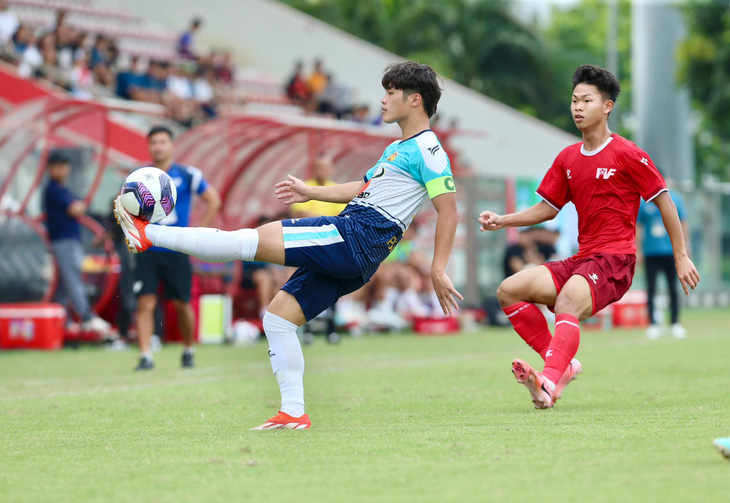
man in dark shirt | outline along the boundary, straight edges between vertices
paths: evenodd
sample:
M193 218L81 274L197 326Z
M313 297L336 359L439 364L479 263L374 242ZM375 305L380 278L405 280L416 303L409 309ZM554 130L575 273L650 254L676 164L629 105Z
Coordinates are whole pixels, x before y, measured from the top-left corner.
M59 153L53 153L49 156L48 165L49 182L44 193L44 207L46 214L46 224L58 270L59 282L55 301L65 305L69 300L74 311L82 320L82 329L108 335L111 325L92 313L88 298L84 290L81 274L81 266L84 254L80 234L80 225L77 219L86 211L86 204L74 196L64 185L70 174L71 164L69 159Z

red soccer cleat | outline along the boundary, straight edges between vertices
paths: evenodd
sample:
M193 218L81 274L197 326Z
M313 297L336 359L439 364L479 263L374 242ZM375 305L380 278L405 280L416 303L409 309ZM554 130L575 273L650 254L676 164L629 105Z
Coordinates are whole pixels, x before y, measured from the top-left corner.
M568 367L559 380L555 388L553 404L560 399L565 388L571 381L577 379L578 375L582 373L582 364L575 358L571 360L571 361Z
M527 363L520 359L515 359L512 364L512 371L518 383L523 384L530 392L533 403L537 409L546 409L554 406L553 397L555 389L555 385L543 377L541 373L535 370Z
M307 429L311 428L311 422L307 414L305 414L300 417L293 417L281 411L277 415L271 418L267 422L257 427L251 429L254 430L263 430L286 429L298 430L301 429Z
M149 222L144 221L129 214L123 206L120 199L121 195L115 199L114 208L115 219L122 229L130 252L135 253L143 252L152 246L151 241L146 236L145 229Z

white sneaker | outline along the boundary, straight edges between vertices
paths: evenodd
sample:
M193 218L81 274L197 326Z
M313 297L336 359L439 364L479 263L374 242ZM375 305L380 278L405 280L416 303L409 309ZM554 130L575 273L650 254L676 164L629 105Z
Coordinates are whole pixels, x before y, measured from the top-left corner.
M85 331L89 331L94 332L100 334L105 334L111 332L111 325L100 317L96 316L85 322L82 325L82 329Z
M678 323L672 324L671 331L672 336L678 339L685 339L687 336L687 330Z
M662 329L659 325L655 324L651 324L648 328L646 332L647 339L648 338L654 340L659 338L662 334Z

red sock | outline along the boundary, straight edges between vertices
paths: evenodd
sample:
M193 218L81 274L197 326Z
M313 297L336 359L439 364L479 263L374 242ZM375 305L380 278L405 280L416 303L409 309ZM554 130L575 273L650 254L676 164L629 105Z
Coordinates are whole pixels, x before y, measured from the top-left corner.
M533 304L525 302L521 302L503 308L504 312L521 338L544 359L551 342L552 338L547 322L544 316L537 307Z
M545 360L545 365L542 375L556 384L561 377L576 354L580 343L580 334L579 319L572 315L563 313L556 316L555 335L551 342L547 356Z

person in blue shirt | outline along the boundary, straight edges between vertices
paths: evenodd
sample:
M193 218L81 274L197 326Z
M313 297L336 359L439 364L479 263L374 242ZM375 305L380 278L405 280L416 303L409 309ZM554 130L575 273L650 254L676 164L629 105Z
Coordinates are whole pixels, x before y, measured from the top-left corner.
M181 35L178 41L177 50L179 56L184 59L196 60L197 56L194 51L194 34L199 29L202 24L202 20L199 18L194 18L191 22L190 28Z
M71 174L71 161L65 156L54 151L48 158L47 165L49 181L43 193L43 205L46 216L46 225L58 271L58 286L54 300L65 306L69 301L77 316L82 320L82 330L95 332L105 335L109 334L111 326L93 313L83 285L81 267L84 255L81 239L80 225L77 219L86 212L86 204L74 196L65 184Z
M151 248L149 253L137 256L134 290L138 298L136 316L138 337L141 356L136 370L148 370L154 368L151 346L151 338L154 331L154 319L159 283L163 282L165 295L174 305L184 347L181 364L185 368L193 367L194 315L190 302L192 282L192 268L189 257L183 254L160 248ZM219 194L203 177L202 172L195 167L178 164L173 161L174 149L173 132L165 126L155 126L148 133L148 148L154 166L167 172L175 183L177 190L177 199L173 212L159 223L164 226L185 227L189 225L191 208L194 196L199 196L206 204L206 210L199 224L202 228L209 226L220 207L221 203Z
M650 325L647 331L647 336L652 339L660 338L662 331L660 321L655 318L655 301L657 277L660 272L666 276L670 300L671 324L670 330L672 335L677 338L686 338L686 331L679 322L679 307L677 287L677 277L672 245L663 223L662 217L656 205L647 203L642 200L637 219L637 235L641 235L642 251L639 258L643 257L646 272L647 284L648 306ZM673 191L669 193L677 209L684 235L684 240L689 250L689 240L685 206L681 196Z

